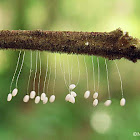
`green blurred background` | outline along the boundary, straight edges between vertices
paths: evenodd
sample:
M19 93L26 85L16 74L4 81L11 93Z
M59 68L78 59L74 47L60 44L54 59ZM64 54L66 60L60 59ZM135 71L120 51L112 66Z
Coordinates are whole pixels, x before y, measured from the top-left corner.
M120 83L117 71L113 61L108 61L110 87L112 99L112 105L109 107L105 107L103 103L108 98L106 76L104 59L100 57L100 75L99 104L96 108L92 106L92 96L87 100L83 99L83 95L86 90L86 75L83 56L79 56L80 62L80 67L81 75L79 84L75 90L78 95L75 104L66 103L64 99L68 91L64 83L63 73L61 71L59 63L60 54L56 54L57 60L57 75L55 91L56 99L55 103L51 104L49 103L45 105L41 103L37 105L32 101L26 104L22 102L23 97L26 93L27 82L29 73L30 59L30 52L26 51L25 63L18 83L19 93L11 102L6 102L7 95L9 92L10 83L13 75L16 64L18 53L18 51L2 50L0 52L0 140L63 140L67 139L80 140L127 140L140 139L140 136L134 137L132 132L140 132L140 82L140 68L139 61L135 64L124 59L117 61L122 77L123 82L124 96L126 99L126 107L120 107L119 102L121 98ZM0 29L19 30L17 29L31 30L35 29L52 30L86 31L112 31L119 27L128 32L133 36L140 38L139 31L140 33L140 1L138 0L59 0L0 0ZM42 69L41 86L42 88L43 78L45 73L46 61L46 56L49 55L49 64L52 68L52 72L48 96L52 93L53 89L54 71L54 54L43 52L41 53L42 63ZM61 54L62 58L66 64L65 66L66 70L66 77L68 82L67 56L71 66L73 66L73 82L76 83L77 79L78 71L76 63L71 64L76 61L77 55L71 55ZM89 88L92 94L93 92L93 86L91 58L92 57L86 56L86 60L88 68L89 80ZM96 57L94 57L96 76L96 86L97 84L97 64ZM30 90L32 90L33 74L32 76ZM35 61L35 53L34 51L33 56Z

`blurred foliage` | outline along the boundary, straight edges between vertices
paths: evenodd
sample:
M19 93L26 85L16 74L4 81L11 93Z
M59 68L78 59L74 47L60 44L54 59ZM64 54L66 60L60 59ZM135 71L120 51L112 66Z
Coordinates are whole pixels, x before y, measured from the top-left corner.
M139 84L140 74L139 75L140 68L139 61L135 64L126 60L121 60L117 61L123 79L124 93L127 103L125 107L119 107L119 101L121 97L119 77L115 66L112 61L108 61L110 86L111 93L113 104L109 107L104 107L103 102L108 98L106 76L105 66L103 58L100 58L100 68L101 76L100 83L99 100L100 104L95 109L92 105L92 97L87 100L83 100L83 95L86 89L86 75L83 56L79 56L80 62L80 68L81 74L79 86L75 90L79 96L76 99L76 104L72 104L64 102L64 97L68 92L65 86L62 72L59 65L60 61L60 54L57 54L57 75L55 91L56 97L56 102L52 104L42 105L43 104L35 105L33 101L31 101L27 104L23 103L22 99L26 92L27 82L29 73L30 59L30 52L26 52L25 64L18 83L19 93L11 102L7 103L6 99L9 92L9 87L16 64L18 53L17 51L5 51L1 50L0 53L1 58L0 61L0 134L0 140L28 140L32 139L37 140L63 140L67 139L94 140L100 139L105 140L126 140L139 139L139 137L134 137L132 132L140 132L139 124L140 118L140 88ZM127 31L132 35L140 38L139 34L140 30L139 24L140 24L139 16L140 10L139 6L140 2L139 0L78 0L0 0L0 30L6 29L15 30L21 29L30 30L34 29L55 30L87 31L109 31L114 30L119 27ZM46 55L49 55L49 64L52 68L52 75L49 90L49 96L52 92L54 73L54 54L43 52L41 53L42 61L42 82L45 73L46 63ZM91 58L90 56L86 56L86 60L88 68L89 78L89 88L93 94L93 86ZM67 82L69 72L67 68L67 54L61 54L62 57L65 63ZM77 73L78 71L76 63L74 63L73 72L73 80L77 82ZM70 64L72 64L72 60L77 63L75 54L68 56ZM97 66L96 57L94 57L96 77L96 86L97 84ZM33 54L34 60L35 62L35 54ZM30 85L30 90L32 90L32 85Z

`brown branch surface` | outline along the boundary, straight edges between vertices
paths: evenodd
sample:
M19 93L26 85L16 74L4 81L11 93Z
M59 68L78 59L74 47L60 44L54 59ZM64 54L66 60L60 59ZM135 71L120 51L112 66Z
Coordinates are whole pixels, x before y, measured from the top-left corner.
M32 50L49 51L53 52L66 53L81 54L94 55L104 57L110 59L119 59L123 57L134 62L136 62L139 58L140 60L140 42L139 40L128 35L128 33L124 33L121 29L117 29L111 32L82 32L60 31L45 31L37 30L33 31L21 30L1 30L0 33L0 49L12 49L17 50L15 49Z

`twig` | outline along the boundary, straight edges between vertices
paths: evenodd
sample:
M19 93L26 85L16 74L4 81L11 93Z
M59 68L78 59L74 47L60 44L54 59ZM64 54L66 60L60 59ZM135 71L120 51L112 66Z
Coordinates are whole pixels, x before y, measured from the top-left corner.
M84 54L91 55L95 55L103 57L110 59L120 59L123 57L136 63L137 59L140 59L140 41L136 38L129 36L127 32L125 34L121 29L117 29L111 32L82 32L60 31L45 31L37 30L33 31L21 30L1 30L0 33L0 49L15 49L32 50L49 51L54 52L65 53Z

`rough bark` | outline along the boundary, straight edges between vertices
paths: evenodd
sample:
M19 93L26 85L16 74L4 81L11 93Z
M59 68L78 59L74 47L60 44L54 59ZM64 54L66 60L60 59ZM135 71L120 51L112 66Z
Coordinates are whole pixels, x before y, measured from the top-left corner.
M32 50L49 51L53 52L66 53L81 54L94 55L104 57L110 59L119 59L123 57L134 62L136 62L139 58L140 60L140 41L136 38L129 36L127 32L125 34L121 29L117 29L111 32L82 32L60 31L47 31L37 30L33 31L25 30L1 30L0 33L0 49L10 49L17 50L15 49Z

